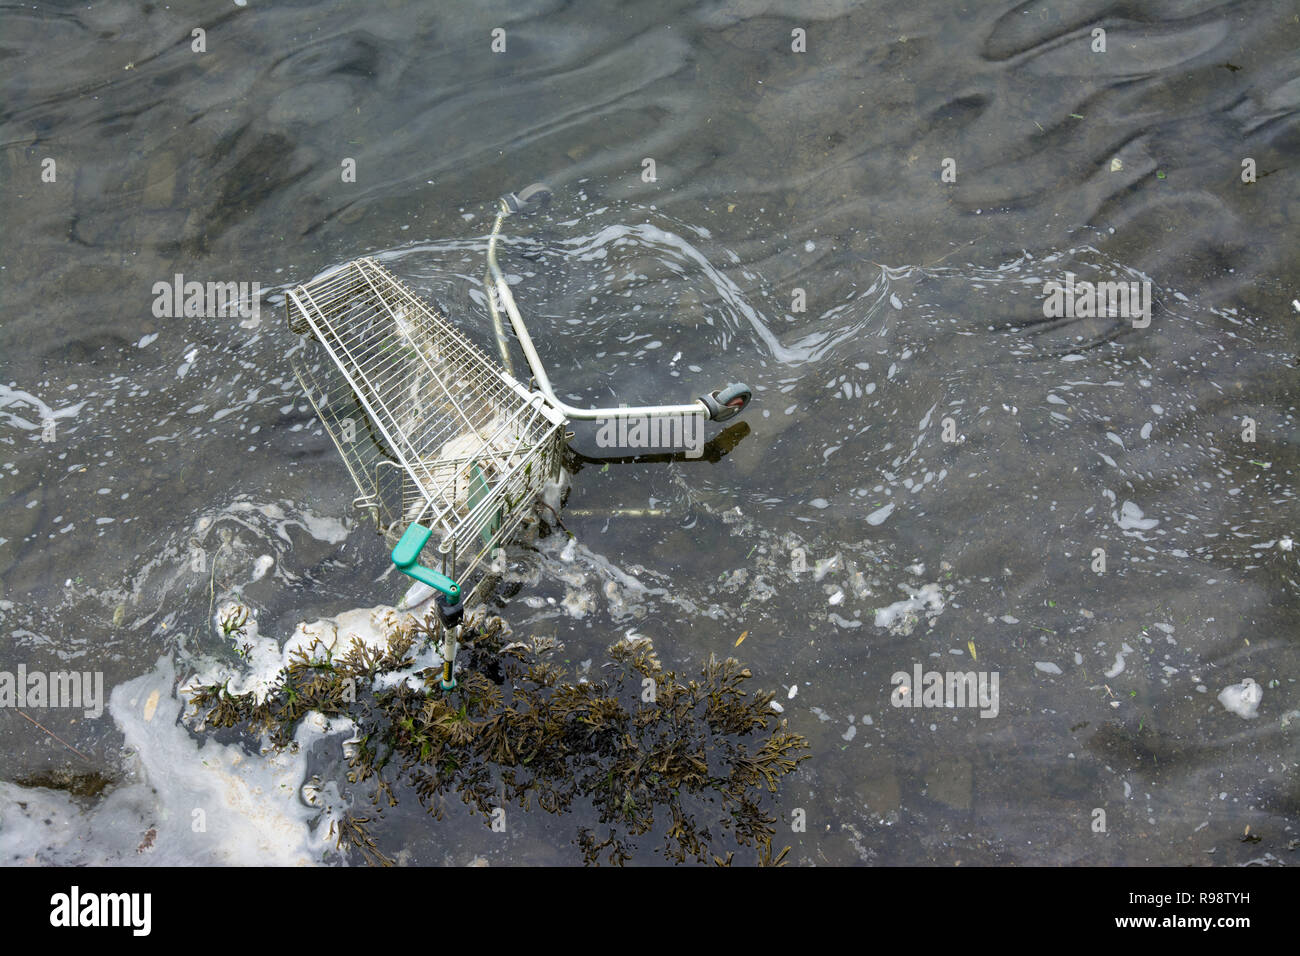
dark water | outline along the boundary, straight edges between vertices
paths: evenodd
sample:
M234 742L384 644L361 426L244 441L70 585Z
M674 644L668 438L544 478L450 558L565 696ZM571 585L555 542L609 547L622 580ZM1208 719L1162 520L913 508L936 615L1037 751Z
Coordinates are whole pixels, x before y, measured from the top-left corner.
M102 671L127 712L154 686L168 715L172 678L224 652L208 621L212 604L238 591L257 613L262 634L288 636L297 622L396 600L401 590L372 531L347 508L354 492L284 359L295 339L271 310L280 288L366 253L447 306L470 336L492 348L480 278L493 197L541 177L556 188L551 211L513 232L502 257L561 395L588 402L682 400L735 379L755 387L744 438L720 461L582 469L564 516L578 546L546 545L534 578L503 611L518 631L559 637L573 661L595 657L628 629L652 637L665 663L681 669L749 634L739 651L814 752L780 797L781 812L807 811L807 833L777 833L795 863L1289 863L1299 815L1297 408L1300 20L1292 3L752 3L40 4L0 9L3 66L0 378L0 669ZM0 717L4 859L123 862L229 857L220 837L135 853L144 831L189 815L203 754L181 734L64 709L29 711L62 745L8 707ZM380 845L414 863L573 861L576 820L518 816L503 837L460 808L435 823L408 798L377 829ZM923 669L988 670L1000 676L999 713L891 707L891 674ZM1044 316L1044 281L1150 281L1152 322ZM200 281L262 283L262 319L154 317L154 285L178 274ZM1238 717L1215 698L1247 677L1264 689L1257 717ZM100 775L113 781L96 797L38 788Z

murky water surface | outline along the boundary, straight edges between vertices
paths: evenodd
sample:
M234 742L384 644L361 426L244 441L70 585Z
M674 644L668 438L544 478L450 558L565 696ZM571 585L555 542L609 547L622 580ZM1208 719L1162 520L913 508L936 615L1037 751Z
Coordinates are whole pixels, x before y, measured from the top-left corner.
M467 335L496 354L481 279L494 196L540 177L556 189L547 215L510 225L501 258L561 396L575 403L679 401L739 379L757 396L717 457L579 469L563 517L569 531L514 554L524 586L496 606L517 631L561 639L566 660L586 661L629 630L651 637L666 665L687 672L707 653L740 653L814 753L782 791L778 837L796 863L1286 864L1297 841L1300 605L1297 405L1300 21L1290 3L1153 2L1140 15L1093 3L713 3L263 4L40 4L4 9L0 261L0 670L103 672L103 713L6 706L0 714L0 848L5 862L320 860L324 845L297 793L307 771L342 780L336 746L267 761L233 733L200 739L177 721L176 684L199 669L239 664L210 622L214 606L241 594L264 636L288 637L299 622L396 601L402 590L285 358L296 341L272 308L286 286L367 253L447 308ZM458 805L434 822L408 794L375 831L380 845L409 863L572 863L578 818L520 814L504 836ZM155 285L185 280L262 283L261 320L154 316ZM1044 314L1045 283L1149 282L1151 320ZM997 708L894 707L891 699L917 670L997 675ZM1263 691L1254 717L1229 711L1219 695L1248 678ZM193 806L222 806L223 824L200 837L187 825ZM576 449L596 455L592 429L577 427ZM785 832L797 807L808 831Z

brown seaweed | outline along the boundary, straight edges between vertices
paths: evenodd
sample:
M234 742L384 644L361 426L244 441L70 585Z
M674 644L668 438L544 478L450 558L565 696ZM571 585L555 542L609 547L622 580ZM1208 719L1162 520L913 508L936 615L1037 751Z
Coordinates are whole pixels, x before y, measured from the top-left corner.
M504 620L480 616L465 635L466 665L455 691L443 693L436 668L422 670L423 688L399 685L376 692L375 676L411 666L415 643L441 639L437 617L392 624L384 651L355 642L343 653L297 650L260 704L254 694L232 695L225 684L193 687L190 700L208 727L245 726L281 747L290 746L298 722L311 711L353 717L359 729L349 756L348 780L371 785L373 804L396 805L398 784L409 786L429 813L438 819L454 795L487 821L505 804L557 814L581 808L597 827L579 827L576 840L584 862L621 864L632 858L642 837L658 827L667 859L731 865L735 851L714 852L719 841L754 849L758 865L783 865L789 848L773 852L776 818L769 806L781 780L807 758L807 742L771 709L772 693L745 690L753 674L736 659L709 657L689 681L663 669L648 639L621 640L610 647L602 679L575 681L554 657L554 640L512 641ZM390 864L366 828L373 820L349 814L337 822L338 845L355 847L371 864Z

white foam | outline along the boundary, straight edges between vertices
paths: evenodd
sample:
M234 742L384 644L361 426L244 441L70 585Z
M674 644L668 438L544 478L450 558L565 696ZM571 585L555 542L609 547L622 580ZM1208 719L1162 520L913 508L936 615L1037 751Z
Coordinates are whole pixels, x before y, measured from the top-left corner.
M1127 654L1133 653L1133 648L1124 642L1120 651L1116 653L1115 662L1111 668L1105 672L1105 676L1109 679L1116 677L1125 670L1126 664L1125 658Z
M938 583L924 584L920 589L913 589L905 585L901 585L911 596L906 599L878 609L875 615L875 626L883 628L891 628L912 613L927 610L941 613L944 607L944 599Z
M1258 708L1263 696L1263 688L1251 678L1246 678L1240 683L1228 686L1218 694L1218 701L1229 711L1249 720L1258 716Z
M1120 529L1129 530L1150 530L1158 526L1160 520L1152 518L1146 518L1142 509L1133 502L1126 500L1122 505L1120 513L1114 517Z
M124 748L129 754L127 778L86 811L64 793L0 783L0 861L74 865L309 865L320 862L333 842L325 842L329 824L320 819L321 810L306 803L299 794L305 776L306 744L323 733L347 729L343 722L304 721L296 736L298 748L251 756L241 747L193 737L178 719L185 704L175 696L175 673L170 659L162 658L153 671L113 689L108 710L125 737Z
M868 523L873 526L877 526L881 524L891 515L895 508L895 504L891 502L869 514L866 519Z

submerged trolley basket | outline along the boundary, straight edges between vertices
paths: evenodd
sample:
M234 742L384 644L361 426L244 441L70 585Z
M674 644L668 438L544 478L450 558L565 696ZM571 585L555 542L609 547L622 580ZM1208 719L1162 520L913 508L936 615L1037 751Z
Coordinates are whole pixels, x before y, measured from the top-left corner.
M351 261L287 292L285 309L291 330L311 336L325 352L325 358L295 349L293 369L350 472L360 494L353 504L372 513L378 530L393 548L392 561L403 573L435 589L445 631L443 688L455 687L452 669L466 595L460 585L494 549L506 542L530 512L546 483L559 480L567 421L633 416L697 415L722 422L740 412L750 401L751 391L737 383L682 405L580 409L557 398L494 255L503 220L512 213L533 211L547 196L543 187L534 186L502 198L488 247L489 299L504 363L510 365L495 299L504 306L533 375L531 390L490 360L447 320L373 259ZM428 544L429 550L429 566L420 562Z

